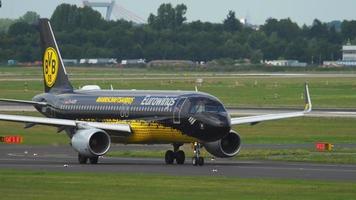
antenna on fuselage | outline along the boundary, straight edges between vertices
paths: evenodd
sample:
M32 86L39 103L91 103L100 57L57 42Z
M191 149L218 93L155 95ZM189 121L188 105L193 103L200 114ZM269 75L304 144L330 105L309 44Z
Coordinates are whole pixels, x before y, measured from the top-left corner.
M114 89L112 83L110 86L111 91L115 90Z
M196 87L195 85L195 91L198 92L199 92L198 89L197 85Z

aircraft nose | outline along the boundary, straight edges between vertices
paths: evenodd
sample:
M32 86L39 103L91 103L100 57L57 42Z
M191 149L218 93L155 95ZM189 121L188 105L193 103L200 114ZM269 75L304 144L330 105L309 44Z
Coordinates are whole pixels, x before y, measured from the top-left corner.
M231 127L231 123L229 118L227 114L223 113L204 113L202 117L204 119L201 121L205 121L206 124L208 124L213 127L220 128L229 128Z

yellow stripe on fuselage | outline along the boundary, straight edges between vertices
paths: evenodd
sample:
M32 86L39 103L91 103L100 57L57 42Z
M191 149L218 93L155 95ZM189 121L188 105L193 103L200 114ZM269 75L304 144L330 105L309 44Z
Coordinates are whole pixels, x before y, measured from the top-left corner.
M122 104L126 104L130 105L134 102L135 98L133 97L98 97L96 100L97 103L111 103Z
M142 120L128 120L108 119L104 119L103 122L106 123L112 123L129 124L132 130L132 134L130 136L122 137L118 137L112 136L112 142L115 143L138 144L158 144L179 143L192 143L198 140L194 138L189 136L184 135L180 130L169 127L164 126L156 122L149 122Z

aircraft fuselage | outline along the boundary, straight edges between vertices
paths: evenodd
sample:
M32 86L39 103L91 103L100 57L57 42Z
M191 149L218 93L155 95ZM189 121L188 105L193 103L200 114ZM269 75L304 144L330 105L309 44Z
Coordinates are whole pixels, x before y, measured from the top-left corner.
M199 92L169 91L148 91L126 90L77 90L72 93L60 94L56 94L46 93L35 96L33 100L39 102L46 102L48 106L36 106L37 110L48 117L66 119L72 119L86 121L112 123L128 123L132 128L133 134L129 137L122 137L118 136L114 133L110 133L113 142L124 143L185 143L198 141L205 142L215 141L220 139L227 135L231 130L230 117L223 105L218 99L208 94Z

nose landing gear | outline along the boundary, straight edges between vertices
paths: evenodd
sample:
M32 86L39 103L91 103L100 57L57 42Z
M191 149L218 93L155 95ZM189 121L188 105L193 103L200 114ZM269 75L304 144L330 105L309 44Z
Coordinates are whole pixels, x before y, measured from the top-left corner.
M203 166L204 164L204 158L200 156L200 152L201 144L197 142L196 141L193 145L194 149L194 157L192 159L192 164L195 166Z

